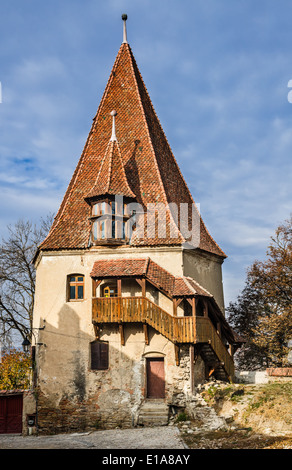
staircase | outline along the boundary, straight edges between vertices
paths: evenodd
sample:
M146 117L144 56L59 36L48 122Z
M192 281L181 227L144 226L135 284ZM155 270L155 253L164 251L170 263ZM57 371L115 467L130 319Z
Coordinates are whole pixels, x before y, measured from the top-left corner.
M219 380L225 381L229 379L229 378L224 367L224 362L219 361L217 356L216 354L210 346L209 344L204 344L201 349L200 353L203 359L208 366L209 368L209 376L213 375L212 376Z
M163 426L168 424L169 416L169 407L165 403L163 399L146 399L142 404L138 413L138 417L137 424L141 426Z
M165 311L145 297L114 297L106 298L102 297L92 298L92 321L97 324L110 323L119 323L123 332L123 325L129 323L138 323L147 324L176 344L181 344L186 343L206 345L206 361L215 377L224 380L232 380L234 373L234 364L233 359L226 348L220 336L211 321L208 317L193 316L185 317L176 317Z

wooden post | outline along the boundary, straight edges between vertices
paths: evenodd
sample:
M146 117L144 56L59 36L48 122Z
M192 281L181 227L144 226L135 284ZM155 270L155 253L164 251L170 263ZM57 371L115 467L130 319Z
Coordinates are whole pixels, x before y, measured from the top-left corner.
M196 314L196 299L194 296L192 299L192 314L195 318Z
M173 316L177 316L177 308L181 302L182 302L183 298L173 298Z
M180 349L178 345L179 344L175 344L174 346L175 350L175 355L176 365L179 366L180 364L180 357L179 352L180 354Z
M95 298L96 296L96 290L99 285L100 285L101 281L101 280L92 279L92 297Z
M120 297L122 296L121 281L121 279L117 279L117 296Z
M229 353L233 358L234 352L234 346L231 344L229 344Z
M119 322L121 319L121 299L122 295L121 284L121 279L117 279L117 303L118 301L117 310L119 311L117 311Z
M147 279L143 278L142 279L136 278L136 282L141 286L142 290L142 297L146 297L146 280Z
M176 318L177 314L177 307L176 300L177 299L173 298L173 316L175 316Z
M145 322L143 325L144 334L145 338L145 344L148 345L149 343L148 330L148 326Z
M192 393L194 390L194 361L195 363L194 356L194 345L190 345L190 350L189 348L190 356L190 387Z
M121 340L121 345L123 345L124 347L125 343L124 331L124 327L122 323L119 324L119 329Z
M93 322L94 329L95 335L96 340L100 339L100 328L96 322Z
M204 317L208 317L208 304L206 300L207 299L203 299L204 307Z
M196 343L197 337L197 330L196 313L196 299L194 296L192 299L192 306L193 324L193 332L194 340Z
M144 277L142 280L142 297L146 297L146 280Z

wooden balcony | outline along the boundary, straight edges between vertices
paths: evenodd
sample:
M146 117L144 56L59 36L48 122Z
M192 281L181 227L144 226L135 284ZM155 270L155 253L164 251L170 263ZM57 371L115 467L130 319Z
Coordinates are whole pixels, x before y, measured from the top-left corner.
M189 343L196 344L200 343L208 345L214 352L224 368L228 377L232 379L234 375L234 365L233 360L209 318L196 316L180 317L173 316L145 297L116 297L106 298L92 298L92 321L99 324L104 323L142 323L147 324L163 335L175 344Z

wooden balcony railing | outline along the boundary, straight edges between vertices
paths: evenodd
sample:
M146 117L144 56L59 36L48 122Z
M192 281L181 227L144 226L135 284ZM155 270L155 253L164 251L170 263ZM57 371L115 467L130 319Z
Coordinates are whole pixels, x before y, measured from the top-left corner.
M174 317L154 303L145 297L113 297L107 298L101 297L92 299L92 321L99 323L146 323L155 329L174 343L205 343L209 344L219 359L224 365L225 370L231 378L234 374L234 365L231 357L217 332L209 318L196 316L182 317Z

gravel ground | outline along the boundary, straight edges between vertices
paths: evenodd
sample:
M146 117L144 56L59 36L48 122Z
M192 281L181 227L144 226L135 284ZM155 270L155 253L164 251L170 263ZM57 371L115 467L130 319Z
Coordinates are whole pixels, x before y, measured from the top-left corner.
M140 428L120 430L115 430L99 431L84 433L65 434L50 436L29 436L25 437L18 435L0 435L0 449L186 449L187 447L181 439L179 429L174 426L162 426L164 427L146 428Z

